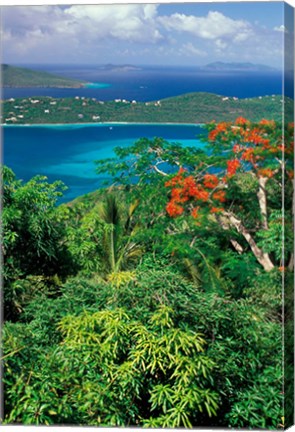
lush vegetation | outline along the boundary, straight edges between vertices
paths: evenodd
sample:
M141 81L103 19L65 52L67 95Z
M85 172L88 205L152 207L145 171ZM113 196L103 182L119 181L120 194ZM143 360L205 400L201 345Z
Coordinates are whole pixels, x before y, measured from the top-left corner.
M108 122L185 123L204 123L216 119L220 121L233 121L239 116L243 116L252 121L258 121L264 117L273 119L282 122L283 99L280 95L246 99L230 98L208 93L192 93L153 102L140 102L120 100L104 102L82 97L57 99L46 97L7 100L3 102L3 123L10 124L35 124L58 123L87 123ZM284 108L286 115L286 121L292 121L293 101L289 98L284 98Z
M289 123L283 133L280 123L264 120L255 124L239 117L234 123L209 123L208 149L184 148L157 138L153 140L141 139L129 148L117 148L115 158L96 162L98 173L112 173L113 185L61 206L54 205L63 188L61 183L48 184L42 176L25 183L19 182L9 168L4 167L3 180L4 205L3 218L3 235L5 318L3 329L5 423L162 427L221 427L278 429L290 424L293 412L284 409L283 383L291 382L293 356L285 357L285 372L283 367L282 336L283 316L287 322L285 341L291 342L292 327L293 236L291 206L293 187L293 153L294 125ZM282 281L287 291L285 310L282 309ZM285 209L282 214L282 186Z
M3 87L50 87L73 88L77 88L82 87L83 83L79 81L54 75L47 72L31 70L31 69L12 66L11 65L3 64L1 68L2 74L2 83Z

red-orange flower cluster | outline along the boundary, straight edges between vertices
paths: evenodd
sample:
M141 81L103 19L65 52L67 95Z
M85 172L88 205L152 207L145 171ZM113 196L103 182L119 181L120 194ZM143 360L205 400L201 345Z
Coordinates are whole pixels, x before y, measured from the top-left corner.
M167 204L166 209L166 210L170 217L175 217L179 216L184 212L184 208L176 203L174 200L172 200Z
M203 182L205 187L209 189L213 189L218 186L219 181L218 177L216 175L206 174L204 176Z
M272 176L273 178L274 173L271 169L267 168L263 169L259 169L257 172L258 176L271 178Z
M258 128L253 128L253 129L246 132L244 136L245 136L245 141L257 145L268 146L269 144L269 139L265 138L263 138L262 134L264 134L265 135L263 131L259 131L261 130Z
M211 207L210 212L211 213L220 213L224 211L224 210L223 208L215 207Z
M199 215L199 211L200 207L198 207L200 206L193 208L191 212L191 216L196 219Z
M243 147L241 145L235 144L232 149L234 153L240 153L238 152L242 151Z
M260 125L265 126L270 126L274 127L275 125L275 121L273 120L262 119L259 123Z
M212 198L220 202L225 202L226 200L226 195L225 191L221 190L219 191L218 191L214 193L213 192Z
M165 187L173 187L181 184L183 180L183 175L186 171L181 167L176 175L171 179L165 183Z
M235 122L236 125L241 126L242 126L249 123L248 120L243 117L238 117Z
M230 176L234 175L239 167L240 167L240 161L236 159L232 160L227 161L227 175Z
M254 149L251 147L250 147L246 149L243 153L241 157L241 159L246 161L248 162L252 162L253 164L254 160Z
M208 135L209 142L210 141L215 141L216 138L218 134L218 130L217 132L215 128L214 130L210 131Z
M280 129L276 130L276 123L272 120L263 119L254 125L243 117L238 117L234 123L223 122L218 124L214 123L214 127L209 134L209 141L215 141L220 147L222 157L226 154L230 155L226 162L226 173L218 170L217 175L206 173L201 181L197 181L194 176L190 175L182 167L173 178L166 182L165 186L171 189L170 200L166 207L167 213L172 217L180 216L185 212L195 218L200 218L206 214L205 208L212 213L219 213L223 211L222 203L226 202L227 197L225 189L220 190L220 186L225 186L229 179L236 174L238 169L243 165L244 171L252 171L255 176L272 178L278 170L273 169L276 159L282 157L281 152L286 152L286 175L290 178L294 178L294 173L291 169L293 164L288 162L287 154L294 151L293 137L294 133L294 124L288 124L285 134L285 143L280 142ZM203 168L201 162L195 169L200 172ZM207 202L206 206L202 205Z
M220 122L222 123L217 124L215 128L209 133L208 137L210 141L214 141L220 133L226 132L228 128L228 123L224 122Z
M198 201L206 202L209 198L209 193L201 184L197 184L193 176L184 177L184 170L182 169L170 180L165 183L165 187L172 187L171 192L171 198L169 202L166 207L166 210L170 217L175 217L180 216L184 211L182 204L192 199ZM196 217L197 213L197 209L192 215ZM216 176L217 181L218 183L218 179Z

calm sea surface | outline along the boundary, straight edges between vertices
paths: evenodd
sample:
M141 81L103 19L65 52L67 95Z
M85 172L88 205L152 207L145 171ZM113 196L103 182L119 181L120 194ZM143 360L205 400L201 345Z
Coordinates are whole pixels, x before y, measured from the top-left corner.
M4 151L3 158L6 165L13 169L17 176L25 181L37 174L46 175L50 181L61 180L69 187L62 201L69 201L78 196L95 190L100 187L106 178L96 175L94 161L110 157L114 155L113 149L118 146L125 147L133 143L138 139L142 137L152 138L157 137L162 137L172 142L179 142L186 146L202 146L200 139L200 134L204 135L205 131L201 127L186 125L120 125L111 124L107 125L68 125L46 126L3 126Z
M203 71L195 68L165 67L144 67L140 70L118 71L103 70L97 66L41 65L25 65L32 68L43 70L62 76L83 80L88 82L109 84L109 86L102 88L60 89L43 88L8 88L3 90L3 98L38 96L49 96L58 98L78 96L93 97L100 100L113 100L117 98L142 101L152 101L191 92L209 92L227 96L235 96L241 98L252 97L275 94L282 94L282 75L281 71L261 72L229 72ZM286 80L287 92L293 94L291 86L292 80Z

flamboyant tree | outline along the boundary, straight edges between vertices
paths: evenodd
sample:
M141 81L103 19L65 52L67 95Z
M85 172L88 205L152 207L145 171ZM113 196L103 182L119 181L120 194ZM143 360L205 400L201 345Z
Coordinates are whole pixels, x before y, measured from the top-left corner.
M241 254L246 247L250 248L257 260L267 272L272 270L278 261L280 268L284 268L287 256L289 260L289 268L291 268L293 260L291 248L285 247L284 241L289 240L287 234L291 233L291 220L290 213L292 208L293 182L293 160L294 124L289 123L283 131L281 126L273 121L263 120L255 124L241 117L234 122L212 123L208 126L209 130L208 136L210 157L205 164L201 162L195 168L193 172L186 169L184 164L177 173L164 184L170 191L170 199L166 207L166 211L171 218L190 215L200 224L205 223L208 217L213 218L226 230L234 229L243 239L244 244L233 238L231 242L236 251Z
M205 139L208 147L185 147L180 144L168 142L160 138L149 139L143 138L130 147L119 147L115 149L116 157L106 160L98 161L98 174L110 173L113 181L124 186L130 193L132 200L138 199L141 213L141 225L147 227L150 237L152 227L156 227L155 238L159 239L163 232L175 239L182 229L175 219L189 223L191 230L185 232L190 245L194 245L194 239L197 235L196 228L200 225L200 232L212 230L212 223L216 222L227 236L234 250L239 254L250 252L265 270L269 271L276 267L283 268L287 267L292 268L293 232L292 228L293 188L293 158L294 124L290 123L285 125L271 120L262 120L254 124L241 117L234 122L210 123L206 126L209 132Z

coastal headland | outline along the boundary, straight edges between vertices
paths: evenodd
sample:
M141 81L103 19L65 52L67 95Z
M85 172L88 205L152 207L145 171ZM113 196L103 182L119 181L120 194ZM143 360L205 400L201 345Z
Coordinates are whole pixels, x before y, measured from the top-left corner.
M38 71L26 68L13 66L5 64L1 65L2 81L2 86L8 88L24 88L28 87L43 88L79 88L89 85L86 81L81 80L77 80L52 74L45 71Z

